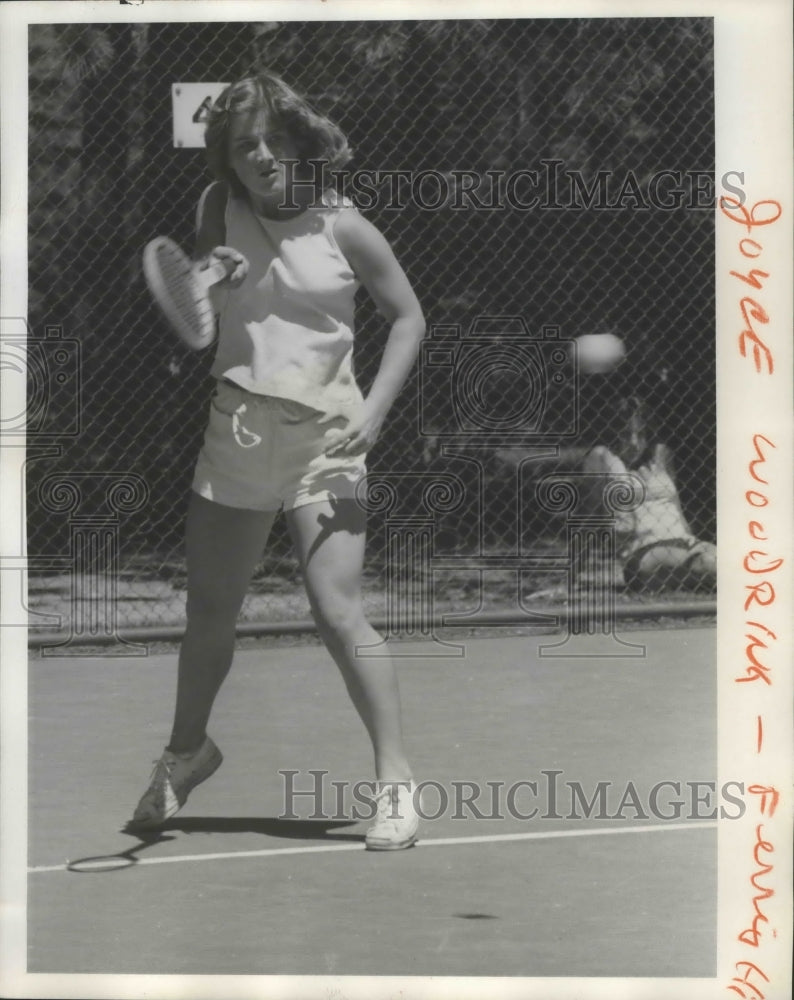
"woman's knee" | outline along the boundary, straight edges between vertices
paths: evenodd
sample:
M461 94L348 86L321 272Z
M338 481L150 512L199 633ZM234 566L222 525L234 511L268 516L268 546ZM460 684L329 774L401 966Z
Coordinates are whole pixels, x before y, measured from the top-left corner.
M620 459L605 446L601 445L596 445L589 450L582 462L583 471L596 474L618 474L626 471L624 466Z
M362 603L359 595L350 595L335 593L312 595L310 601L315 622L324 638L337 638L343 640L358 633L365 622Z
M243 598L229 592L228 588L224 588L210 584L206 585L194 585L188 588L186 603L186 614L188 619L202 621L220 626L230 621L235 622L241 610Z

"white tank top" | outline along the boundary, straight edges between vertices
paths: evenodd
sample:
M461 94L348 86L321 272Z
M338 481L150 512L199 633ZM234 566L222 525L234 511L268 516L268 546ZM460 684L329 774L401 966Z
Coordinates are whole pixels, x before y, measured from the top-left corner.
M334 238L333 227L340 211L351 206L329 193L321 204L283 221L256 216L246 200L229 195L225 213L226 243L246 256L251 269L242 285L221 295L219 342L211 374L230 380L251 392L294 400L320 411L354 412L363 399L355 381L352 364L354 296L359 283Z

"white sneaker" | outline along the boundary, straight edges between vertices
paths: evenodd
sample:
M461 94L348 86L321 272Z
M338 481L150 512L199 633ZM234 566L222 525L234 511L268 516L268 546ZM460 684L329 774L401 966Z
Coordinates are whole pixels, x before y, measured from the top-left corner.
M367 850L398 850L410 847L416 843L419 819L414 806L415 782L383 782L375 797L377 812L374 822L366 833L365 843Z
M200 748L191 755L177 754L166 750L155 764L149 787L140 800L130 825L145 829L159 826L178 812L185 802L190 791L197 785L211 776L220 765L223 759L222 754L212 740L207 736Z

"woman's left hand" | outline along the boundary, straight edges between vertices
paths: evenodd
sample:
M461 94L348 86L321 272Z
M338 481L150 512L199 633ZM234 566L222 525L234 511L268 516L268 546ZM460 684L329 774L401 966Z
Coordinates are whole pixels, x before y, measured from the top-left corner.
M350 419L345 428L329 430L326 435L327 441L324 451L329 457L364 454L370 450L378 438L385 415L376 412L365 402L355 416ZM340 414L327 414L318 423L326 423L336 418Z

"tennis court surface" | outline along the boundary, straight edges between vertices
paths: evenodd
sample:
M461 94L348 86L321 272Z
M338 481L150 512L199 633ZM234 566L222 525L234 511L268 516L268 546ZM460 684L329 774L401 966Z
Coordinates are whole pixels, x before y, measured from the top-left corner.
M426 657L427 645L396 643L406 739L424 795L420 844L410 850L385 854L362 849L366 821L353 818L350 784L372 777L368 740L324 647L311 644L240 649L209 729L224 754L224 765L159 833L145 840L123 830L169 732L177 658L172 652L140 658L30 659L29 972L157 974L706 977L715 976L717 829L712 814L720 793L686 784L716 781L716 631L708 627L626 632L646 653L638 658L539 658L537 637L497 633L463 640L466 655L453 658ZM317 798L307 795L286 799L288 791L317 789L312 771L323 771L322 818L314 818Z

